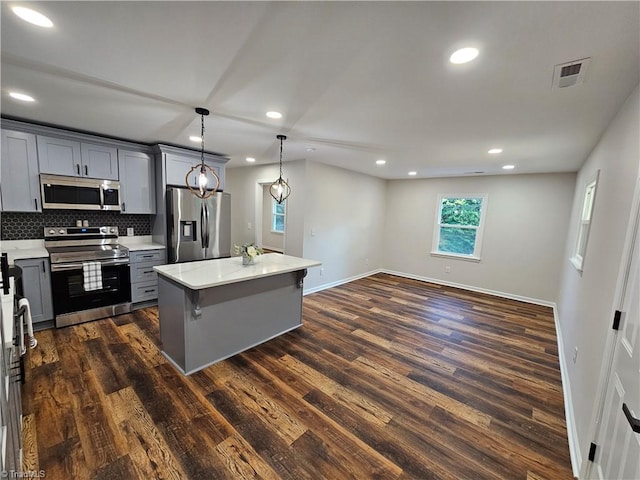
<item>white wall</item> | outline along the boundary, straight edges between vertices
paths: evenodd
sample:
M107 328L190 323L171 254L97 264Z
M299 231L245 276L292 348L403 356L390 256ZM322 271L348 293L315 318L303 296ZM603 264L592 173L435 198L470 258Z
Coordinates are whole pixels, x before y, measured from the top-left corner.
M334 283L362 275L380 268L382 264L382 242L385 211L386 181L377 178L335 167L308 161L307 173L304 245L304 257L322 262L322 277L318 268L310 269L305 282L305 289L312 289L321 285Z
M260 246L271 250L284 251L284 234L282 233L272 231L273 202L273 198L270 193L270 185L263 185L262 216L262 243Z
M289 177L292 193L288 201L285 253L322 261L322 276L318 268L310 269L304 286L307 291L353 278L381 268L393 271L525 298L552 302L556 301L576 174L508 175L501 176L387 181L332 166L302 160L285 163L285 174ZM430 256L437 197L438 193L489 193L481 263ZM232 243L255 242L255 196L263 191L257 182L277 178L277 165L227 169L227 190L232 196ZM451 273L444 274L445 266L451 266Z
M571 224L562 261L561 281L558 308L561 334L564 344L560 353L567 359L572 358L574 348L578 347L578 355L576 363L568 361L568 384L570 388L575 426L582 459L586 458L591 439L592 418L597 401L597 385L603 359L606 341L611 325L615 290L634 187L640 171L640 94L637 86L605 132L578 174L571 216ZM599 168L600 172L587 248L581 275L568 260L575 247L578 222L582 207L584 185Z
M442 178L389 181L387 191L387 211L385 225L384 265L389 270L490 291L505 293L513 296L552 302L556 300L562 261L575 180L575 173L557 174L484 176L459 178ZM438 194L479 194L488 193L483 242L480 262L431 256ZM451 268L451 273L444 273L447 266Z
M266 181L274 181L278 178L279 170L277 164L260 166L235 168L226 168L225 191L231 193L231 237L232 245L245 243L256 242L256 191L262 197L262 186L257 182ZM284 167L285 179L291 184L292 192L288 200L287 213L285 253L296 256L302 256L303 249L304 215L306 196L304 188L305 180L306 160L285 163ZM262 210L260 210L259 217L261 218Z
M311 268L305 281L305 290L309 291L322 285L338 283L347 279L363 275L381 267L382 238L384 222L386 182L380 179L336 167L302 160L283 164L293 192L287 201L285 253L316 260L322 262L322 276L319 268ZM227 190L232 195L232 242L237 244L255 241L255 230L247 230L248 222L254 223L255 211L254 202L256 187L259 181L277 177L277 165L226 169Z

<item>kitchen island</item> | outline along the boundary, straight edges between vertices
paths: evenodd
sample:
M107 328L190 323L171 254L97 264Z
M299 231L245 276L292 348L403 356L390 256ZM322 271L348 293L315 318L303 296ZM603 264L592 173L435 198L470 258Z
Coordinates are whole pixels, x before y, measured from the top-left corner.
M188 375L213 364L296 328L302 325L302 285L308 268L319 266L320 262L273 253L258 256L254 265L242 265L242 257L236 257L158 266L153 268L158 274L158 306L162 352L183 374Z

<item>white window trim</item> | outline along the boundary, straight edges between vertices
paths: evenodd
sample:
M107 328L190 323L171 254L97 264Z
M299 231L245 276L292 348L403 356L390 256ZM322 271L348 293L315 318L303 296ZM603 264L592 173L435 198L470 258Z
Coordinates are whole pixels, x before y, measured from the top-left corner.
M488 201L488 194L470 194L439 194L437 198L437 206L433 234L431 256L449 258L477 262L481 262L481 251ZM480 223L476 230L476 240L473 254L466 255L447 252L441 252L437 250L439 242L441 209L442 209L442 198L482 198L482 204L480 218ZM475 227L454 226L458 228L473 228Z
M285 229L286 231L286 199L284 203L283 202L285 211L283 214L279 214L275 212L275 210L276 200L272 198L271 221L271 228L270 230L272 234L279 235L284 235L284 231L278 231L273 228L274 226L274 219L276 215L280 215L284 217L285 223Z
M587 181L584 187L582 197L582 206L579 213L578 226L576 233L576 239L572 257L569 259L571 264L575 267L578 272L582 273L588 244L589 234L593 216L593 212L595 207L595 201L597 193L597 187L599 178L600 170L597 170L593 176ZM587 209L586 195L592 188L592 192L589 205ZM580 252L580 243L582 237L584 237L583 249ZM589 218L585 219L586 210L589 210Z

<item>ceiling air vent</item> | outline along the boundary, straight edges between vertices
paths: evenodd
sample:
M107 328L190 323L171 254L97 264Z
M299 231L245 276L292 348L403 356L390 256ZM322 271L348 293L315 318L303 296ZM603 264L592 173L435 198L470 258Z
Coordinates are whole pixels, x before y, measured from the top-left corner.
M582 83L591 58L586 58L554 66L554 71L552 84L552 88L564 88L574 86Z

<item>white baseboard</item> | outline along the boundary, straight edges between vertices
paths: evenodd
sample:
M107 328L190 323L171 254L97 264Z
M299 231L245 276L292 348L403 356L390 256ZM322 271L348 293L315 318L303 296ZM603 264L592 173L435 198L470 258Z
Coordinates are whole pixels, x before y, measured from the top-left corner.
M361 274L344 279L343 279L307 289L305 288L302 295L307 295L331 288L347 283L363 278L382 272L382 270L378 269Z
M411 274L385 269L378 269L354 276L307 289L304 290L304 295L315 293L327 289L347 283L379 273L383 273L426 282L431 283L448 286L465 290L477 292L528 303L555 308L555 302L512 294L508 293L455 283L418 275Z
M381 269L380 272L403 277L426 282L448 286L465 290L477 292L514 300L553 308L556 303L545 300L538 299L487 289L466 285L418 275L411 274L385 269Z
M379 273L384 273L397 276L461 289L543 306L552 307L557 341L563 394L571 464L574 478L578 479L580 468L582 464L582 457L580 451L572 400L566 359L563 346L562 335L556 303L554 302L471 286L441 280L422 276L385 269L379 269L341 280L321 285L304 291L304 295L314 293L363 278Z
M579 474L582 464L582 460L572 399L570 382L567 367L568 363L563 346L562 332L556 305L554 303L553 308L554 320L557 340L558 354L560 367L565 410L565 414L572 471L574 478L579 479Z

